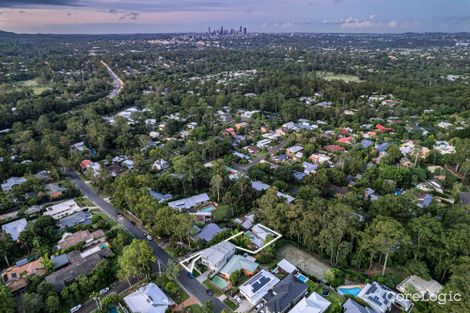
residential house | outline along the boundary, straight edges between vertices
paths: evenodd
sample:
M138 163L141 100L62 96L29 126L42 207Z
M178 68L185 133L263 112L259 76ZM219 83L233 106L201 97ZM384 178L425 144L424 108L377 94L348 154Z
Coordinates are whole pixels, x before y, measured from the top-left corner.
M370 188L368 188L364 191L363 198L365 200L374 201L378 200L380 196L376 194L374 189Z
M90 247L82 252L75 250L67 253L67 257L69 260L69 264L61 269L50 274L46 278L46 282L50 284L58 291L62 290L66 285L74 280L81 275L87 275L93 271L96 267L104 258L112 256L113 254L109 248L107 243L101 243Z
M348 144L352 144L354 140L354 137L353 137L347 136L349 137L344 137L340 138L336 141L337 143Z
M317 154L312 154L309 158L314 164L319 165L323 164L324 163L328 163L331 161L331 157L325 154L319 153Z
M88 150L88 149L83 141L82 142L78 142L76 143L71 145L71 149L74 150L76 150L80 152L84 152L84 151Z
M245 150L249 152L251 154L255 154L259 153L260 149L256 146L247 146L242 149Z
M328 152L340 152L345 151L345 148L341 146L332 144L331 145L327 145L323 147L323 151L324 150Z
M357 297L363 301L378 313L385 313L389 311L393 308L403 311L409 312L412 308L413 304L407 300L403 297L399 297L398 293L387 287L376 282L372 282L371 284L367 284L360 292Z
M57 220L77 212L81 212L81 209L75 201L75 200L71 199L52 206L47 208L43 215L50 216Z
M82 171L87 171L85 170L91 169L93 173L94 176L98 175L101 168L100 164L96 162L92 162L91 160L85 160L87 159L80 161L80 167Z
M376 127L376 129L380 132L384 133L393 132L393 128L389 128L384 126L381 124L377 124Z
M68 233L64 233L58 243L57 248L63 250L70 248L79 244L83 243L85 248L86 247L96 243L106 241L106 237L104 232L102 230L98 230L91 233L87 230L83 230L72 233L74 234Z
M331 303L316 292L312 292L308 297L303 297L288 313L323 313L330 307Z
M271 145L272 141L271 139L263 139L259 141L256 144L257 147L261 149L265 149L269 147Z
M456 152L456 151L455 147L450 144L449 142L445 141L436 141L434 147L433 145L433 149L437 150L439 153L444 155L447 154L452 154Z
M88 225L92 223L92 215L88 212L77 212L62 218L58 220L59 227L63 229L76 226L79 225Z
M168 206L171 208L178 210L180 212L186 211L192 209L209 202L210 201L209 197L205 192L201 194L190 197L174 201L168 202Z
M166 201L170 200L174 197L170 194L163 194L156 191L151 190L149 189L150 194L154 199L160 203L162 203Z
M253 257L238 255L234 255L224 266L220 271L218 275L222 276L225 280L229 280L232 273L236 271L240 271L246 276L253 276L257 269L259 265L254 261L257 260Z
M149 283L123 298L127 307L131 313L163 313L167 312L168 308L175 303L154 283Z
M342 305L344 313L377 313L376 311L368 307L362 305L358 303L352 299L347 299Z
M443 286L433 279L427 280L415 275L411 275L402 282L397 286L397 290L403 293L409 293L407 292L418 293L423 299L427 299L430 297L435 297L439 294L443 287Z
M26 183L27 179L23 177L10 177L1 184L1 187L3 191L7 192L11 191L14 186L17 186Z
M296 160L298 160L303 157L303 153L302 153L304 149L302 146L295 145L286 149L286 153L289 158Z
M210 242L217 234L221 233L225 229L220 228L217 224L213 223L208 223L210 224L205 225L197 235L197 237L201 240L205 242Z
M201 255L201 260L202 264L206 266L212 273L216 273L220 271L223 267L235 253L237 247L231 243L227 241L222 242L217 244L203 251Z
M239 122L241 123L237 123L236 122L235 127L238 131L241 129L248 127L248 123L244 122Z
M261 224L257 224L252 227L250 231L245 232L245 234L250 240L252 244L258 248L259 248L263 247L265 243L268 236L274 237L274 235L271 231L271 230Z
M28 278L34 275L39 277L43 276L47 273L43 266L41 258L36 260L31 261L27 259L23 259L19 261L13 266L6 269L1 273L3 282L12 292L16 292L21 290L25 288L29 283Z
M293 175L295 180L300 181L304 179L307 175L306 173L297 171L298 170L293 170Z
M422 208L427 208L432 203L433 197L429 194L427 193L423 195L418 195L418 198L419 202L417 205Z
M290 274L281 281L274 286L263 298L263 302L265 302L265 307L266 313L283 313L288 311L303 298L307 294L308 288L307 284L304 283L297 279L293 274Z
M391 143L385 142L383 143L382 143L376 146L376 150L380 153L383 153L384 152L389 148L390 144Z
M257 191L261 192L266 190L270 188L271 186L261 181L252 181L251 185L253 186L251 187Z
M254 223L254 214L250 213L249 213L244 216L243 217L234 219L234 222L241 225L245 230L251 229Z
M366 139L363 139L360 143L362 148L365 149L366 149L374 145L374 142L370 140Z
M318 168L318 165L307 162L303 162L303 166L304 170L303 172L308 175L311 174L315 174Z
M2 225L2 231L10 235L13 240L14 241L18 241L21 233L26 227L28 223L26 219L24 218L23 218L18 220Z
M166 169L169 168L169 164L166 160L160 159L161 160L157 160L153 163L152 168L154 170L161 171Z
M273 287L281 280L266 270L262 270L252 277L239 288L240 294L244 297L253 305L257 305L269 291Z
M284 272L290 274L295 272L298 271L297 267L296 267L291 263L285 259L283 259L277 263L277 268L275 269L279 272Z
M45 188L49 197L49 199L53 200L62 197L64 189L56 183L50 183L46 185Z

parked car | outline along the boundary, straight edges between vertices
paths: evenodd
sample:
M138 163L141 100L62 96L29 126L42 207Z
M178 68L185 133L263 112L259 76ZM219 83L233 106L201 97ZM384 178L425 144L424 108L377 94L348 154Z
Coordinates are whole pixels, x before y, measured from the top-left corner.
M214 293L211 289L207 289L206 291L209 296L213 296L214 294Z
M104 288L99 291L99 295L101 296L107 293L110 289L111 288L108 287Z
M187 276L191 279L195 279L195 277L191 272L187 272Z
M263 308L263 304L261 303L259 303L259 304L255 306L255 311L258 312Z
M79 311L82 306L83 305L79 304L75 306L70 309L70 313L74 313L78 311Z
M153 239L153 238L150 234L146 234L146 238L150 241L154 240Z

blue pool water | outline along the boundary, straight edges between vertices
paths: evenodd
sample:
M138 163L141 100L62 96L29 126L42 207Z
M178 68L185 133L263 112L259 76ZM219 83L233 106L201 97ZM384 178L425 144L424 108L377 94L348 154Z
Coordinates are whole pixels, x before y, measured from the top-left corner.
M355 297L357 297L360 292L361 292L361 288L357 287L347 288L348 287L344 287L342 288L337 288L339 289L337 290L343 294L347 295L351 295Z
M211 212L215 210L215 208L211 206L210 207L206 207L201 209L200 211L203 212Z
M118 313L119 312L117 308L115 307L111 307L113 308L110 308L108 312L111 313Z
M305 276L301 274L297 274L299 275L296 275L297 279L299 279L301 282L306 283L308 280L309 279Z

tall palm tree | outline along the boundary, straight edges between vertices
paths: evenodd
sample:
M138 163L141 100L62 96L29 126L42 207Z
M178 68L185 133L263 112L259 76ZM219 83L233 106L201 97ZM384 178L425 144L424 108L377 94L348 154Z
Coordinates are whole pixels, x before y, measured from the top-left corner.
M100 296L98 292L95 291L90 294L90 299L91 297L94 301L95 299L96 304L98 309L101 310Z

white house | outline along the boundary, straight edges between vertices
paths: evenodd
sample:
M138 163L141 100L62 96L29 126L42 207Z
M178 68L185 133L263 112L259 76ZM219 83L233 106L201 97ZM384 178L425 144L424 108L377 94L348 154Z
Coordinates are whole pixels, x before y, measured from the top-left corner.
M208 267L208 269L214 273L217 273L228 261L235 254L236 246L231 243L227 241L222 242L217 244L203 251L201 255L201 260L202 264Z
M412 303L403 297L398 297L398 293L387 287L376 282L372 282L371 284L367 284L360 292L357 297L362 300L374 310L379 313L384 313L389 312L392 308L392 306L400 310L408 312L412 309Z
M168 168L169 168L169 163L166 161L162 159L155 161L152 166L152 169L160 171L164 170Z
M261 300L268 292L271 288L275 286L280 280L275 276L271 273L265 270L262 270L259 272L246 282L239 288L240 293L253 305L257 305Z
M154 283L150 283L145 286L140 288L136 291L124 297L124 301L129 309L132 313L165 313L170 305L174 304L172 300L156 285Z
M46 210L43 214L47 216L50 216L57 220L70 215L74 213L82 211L81 210L81 209L75 201L75 200L71 199L61 203L54 205L50 207L46 208Z
M265 149L265 148L269 147L272 141L271 139L265 139L258 141L256 144L257 147L261 149Z
M305 297L296 304L288 313L322 313L326 311L331 304L330 302L315 292L312 292L311 296Z

